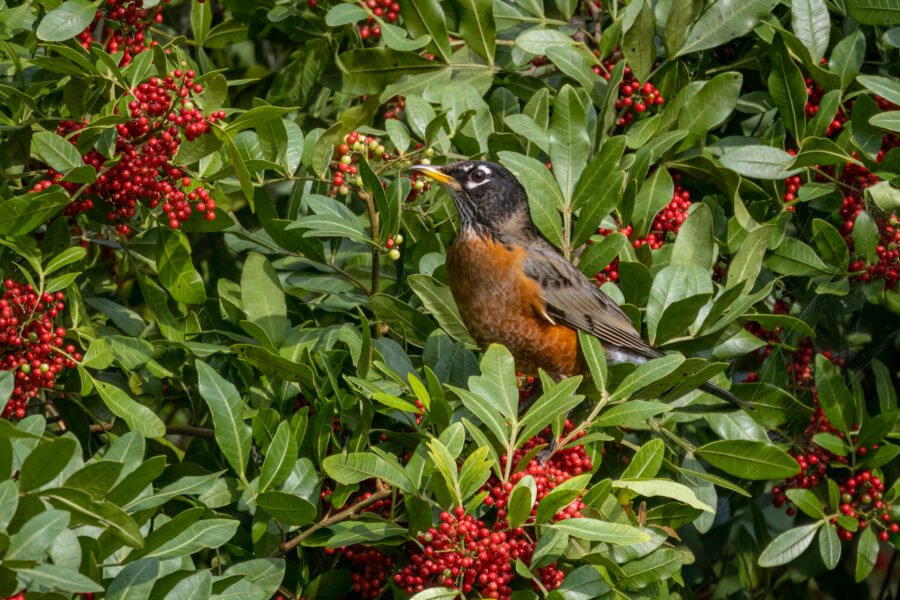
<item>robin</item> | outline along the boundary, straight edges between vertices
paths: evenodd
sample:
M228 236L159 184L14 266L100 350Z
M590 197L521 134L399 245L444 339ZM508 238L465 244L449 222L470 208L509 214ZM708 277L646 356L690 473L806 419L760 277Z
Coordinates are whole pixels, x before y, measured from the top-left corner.
M593 334L602 342L607 361L612 364L627 362L640 364L663 354L645 342L620 307L552 246L538 231L530 215L526 191L511 172L499 164L482 161L463 161L440 167L419 165L413 168L446 187L454 199L460 222L460 232L447 253L446 266L451 291L468 330L481 347L497 342L507 347L515 358L519 371L535 375L539 368L558 378L588 372L578 349L578 330ZM707 381L699 388L740 407L747 407L746 403L730 392Z

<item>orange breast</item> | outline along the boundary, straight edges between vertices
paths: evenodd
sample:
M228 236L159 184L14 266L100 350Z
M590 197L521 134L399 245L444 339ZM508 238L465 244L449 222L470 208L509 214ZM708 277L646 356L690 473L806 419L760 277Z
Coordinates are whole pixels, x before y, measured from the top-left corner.
M493 343L500 343L508 348L516 360L517 368L524 373L536 375L538 367L555 376L566 376L579 373L582 369L578 351L577 333L566 325L553 324L544 315L539 284L524 274L522 266L527 255L523 247L509 246L478 236L464 234L454 244L449 251L446 263L450 287L463 319L473 338L483 347Z

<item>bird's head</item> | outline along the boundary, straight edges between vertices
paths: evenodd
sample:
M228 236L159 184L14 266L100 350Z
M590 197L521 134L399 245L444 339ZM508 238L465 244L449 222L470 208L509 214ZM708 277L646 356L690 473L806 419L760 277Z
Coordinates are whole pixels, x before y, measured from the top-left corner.
M528 209L528 201L526 191L511 172L501 165L491 162L471 160L452 163L444 166L417 165L413 169L438 182L450 192L457 207L461 228L484 228L495 234L510 234L533 228Z

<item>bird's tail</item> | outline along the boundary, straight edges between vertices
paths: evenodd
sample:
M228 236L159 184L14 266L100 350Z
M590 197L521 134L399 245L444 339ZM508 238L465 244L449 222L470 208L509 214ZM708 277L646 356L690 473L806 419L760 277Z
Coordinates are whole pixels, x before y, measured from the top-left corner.
M700 389L732 404L740 408L748 411L753 410L751 405L731 392L721 387L710 382L706 382L699 386Z

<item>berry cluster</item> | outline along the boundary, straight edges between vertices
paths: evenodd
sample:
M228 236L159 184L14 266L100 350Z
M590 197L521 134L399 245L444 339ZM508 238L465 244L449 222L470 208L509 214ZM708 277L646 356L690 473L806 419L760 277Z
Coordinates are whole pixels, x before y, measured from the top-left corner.
M619 94L615 102L615 107L620 113L616 122L618 126L623 127L631 123L636 116L646 112L654 106L660 106L664 104L664 99L659 90L650 82L641 83L635 76L630 67L626 66L624 70L623 80L619 85ZM600 65L593 67L594 73L609 81L614 66L624 58L620 49L616 48ZM595 55L599 57L599 51L595 51Z
M536 490L536 505L549 493L559 485L575 476L591 471L592 463L583 445L575 445L557 451L548 460L532 459L524 468L513 474L507 482L501 482L494 474L483 487L489 494L484 501L485 505L494 507L498 510L494 529L501 530L508 528L506 508L514 486L526 476L530 475L534 478ZM552 438L552 431L548 428L531 438L512 454L512 462L517 465L527 455L540 446L546 446ZM554 515L554 521L582 516L581 511L585 506L578 498ZM569 433L575 425L567 419L564 430ZM581 430L574 439L582 438L586 433ZM501 459L501 465L506 463L506 454Z
M162 23L162 3L150 9L143 8L144 0L106 0L107 6L98 10L93 21L77 38L86 51L95 40L100 41L107 52L114 54L121 50L123 54L120 60L120 66L127 66L135 56L155 46L159 42L147 40L146 29L154 23ZM167 4L169 0L162 0Z
M346 195L350 193L350 185L361 187L363 182L359 174L357 163L362 155L368 160L392 161L397 157L390 153L378 138L362 134L356 131L352 131L343 137L343 142L336 147L334 159L331 164L332 176L331 195ZM405 201L410 202L420 194L431 188L428 178L418 173L412 173L411 178L411 190ZM418 159L417 164L430 165L430 160L434 155L433 149L424 147L420 142L415 145L415 151L421 151L424 158ZM393 260L399 259L399 251L391 254L397 244L402 243L402 236L397 236L393 243L387 247ZM389 117L385 114L385 118L398 118L396 114ZM382 180L382 186L387 187L386 183Z
M354 569L352 573L353 591L365 600L375 598L379 596L393 567L393 558L383 555L379 550L359 545L339 548L341 552Z
M869 282L876 279L883 280L885 289L895 288L900 280L900 222L894 213L874 218L878 230L879 238L876 250L878 257L869 265L857 256L850 264L851 280ZM879 177L861 165L849 162L837 169L834 165L820 167L813 180L820 181L837 180L848 189L840 209L841 231L847 245L853 253L854 247L852 236L858 215L867 210L863 192L880 181ZM822 88L807 78L808 100L806 106L806 118L812 118L819 110L819 103L823 94ZM785 192L783 197L788 211L795 211L794 201L804 181L798 174L785 180ZM891 149L900 146L900 136L887 132L882 138L882 143L876 158L879 164ZM848 118L841 106L825 135L834 136L841 132ZM896 110L898 106L881 97L876 96L875 100L881 110ZM854 153L854 158L860 158Z
M832 523L838 525L837 531L841 539L848 541L853 539L854 533L871 526L880 528L879 539L888 542L892 534L900 533L900 521L894 519L891 505L883 501L885 486L880 478L867 469L852 472L848 476L846 468L851 464L849 455L838 455L816 444L813 436L822 433L831 434L852 444L858 457L863 457L880 447L876 444L858 447L856 435L847 436L828 420L819 402L817 390L813 389L814 411L798 440L798 450L791 453L800 467L799 473L772 488L772 504L777 508L784 507L787 514L791 517L797 513L786 493L791 489L817 489L829 479L837 480L841 496L839 506L830 508L856 520L856 526L847 529L848 523L833 516ZM858 431L860 425L853 423L850 430ZM831 464L837 467L833 472L828 471Z
M667 206L656 215L651 225L650 232L642 238L632 239L633 226L629 225L616 230L607 229L602 227L598 229L598 235L607 236L616 231L620 232L630 239L634 248L639 248L645 244L654 250L661 248L666 242L674 239L688 215L688 211L692 203L690 192L680 185L680 173L675 173L672 178L676 183L672 199ZM618 259L616 259L595 275L596 282L599 286L608 281L618 282Z
M81 357L73 345L67 345L62 352L66 329L58 324L59 317L65 308L63 292L37 294L30 284L22 284L7 278L4 284L4 292L0 300L0 370L15 371L13 392L2 413L2 418L24 418L28 401L36 396L42 388L53 388L58 374L65 368L74 368Z
M485 598L508 599L512 597L511 583L516 576L513 564L516 559L530 560L534 545L520 528L511 532L491 531L488 525L457 507L453 513L443 512L440 516L440 526L431 528L417 538L420 544L411 548L410 563L394 576L394 583L410 595L420 592L432 585L441 585L461 590L465 595L475 591Z
M400 119L406 106L406 102L404 96L395 96L386 103L384 107L383 117L385 120L392 119Z
M398 18L400 9L400 4L395 0L365 0L360 3L370 10L371 14L365 22L357 25L359 33L361 39L366 40L370 39L376 42L381 36L381 27L375 18L382 18L390 23L396 22Z
M133 218L141 201L145 201L149 208L161 207L170 227L176 229L195 212L203 213L207 220L214 220L216 203L206 189L197 185L172 163L183 138L190 141L209 133L212 125L226 116L222 110L205 117L193 103L190 94L203 92L203 86L194 82L195 72L176 70L164 78L153 77L133 89L134 99L128 103L130 120L116 126L115 165L105 166L109 160L94 148L83 156L84 163L94 167L98 173L96 181L82 190L82 185L64 181L62 174L51 169L47 170L48 179L38 182L31 191L40 191L58 183L76 199L67 207L66 214L73 216L92 209L96 200L103 203L108 221L115 223L117 232L126 236L131 230L125 222ZM62 120L56 132L76 144L79 136L78 132L88 124Z

